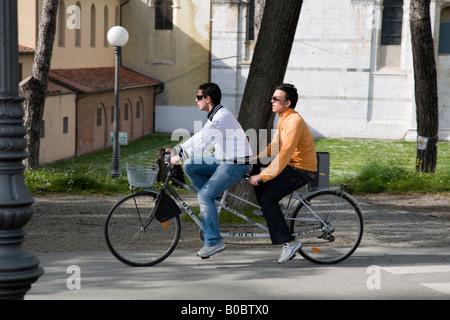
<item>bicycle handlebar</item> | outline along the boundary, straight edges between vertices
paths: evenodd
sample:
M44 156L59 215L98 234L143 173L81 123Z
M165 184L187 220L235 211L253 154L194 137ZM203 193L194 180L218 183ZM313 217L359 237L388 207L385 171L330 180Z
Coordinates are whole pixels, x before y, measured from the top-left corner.
M164 157L164 162L167 167L172 168L173 168L173 163L172 165L170 161L171 159L171 153L167 152L165 152Z

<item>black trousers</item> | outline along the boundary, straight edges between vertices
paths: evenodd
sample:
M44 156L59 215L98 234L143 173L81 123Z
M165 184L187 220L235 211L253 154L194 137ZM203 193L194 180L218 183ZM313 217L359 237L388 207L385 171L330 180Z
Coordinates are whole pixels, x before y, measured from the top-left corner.
M295 239L290 232L282 211L279 205L281 199L314 179L316 173L292 167L288 165L280 174L273 179L254 187L256 196L259 203L268 226L271 239L273 244L281 244L289 242Z

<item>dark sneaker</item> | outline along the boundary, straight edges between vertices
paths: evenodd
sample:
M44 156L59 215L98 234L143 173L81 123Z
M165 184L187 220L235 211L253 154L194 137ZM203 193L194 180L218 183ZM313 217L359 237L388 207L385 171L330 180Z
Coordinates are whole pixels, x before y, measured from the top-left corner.
M206 259L213 255L222 251L226 249L226 247L222 239L220 242L215 245L211 246L205 246L197 252L197 255L203 259Z

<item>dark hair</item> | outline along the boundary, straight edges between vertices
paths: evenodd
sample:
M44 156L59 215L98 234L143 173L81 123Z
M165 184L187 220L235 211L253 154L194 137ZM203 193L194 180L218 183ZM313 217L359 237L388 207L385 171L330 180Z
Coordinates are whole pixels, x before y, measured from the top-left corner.
M295 108L298 100L298 93L296 88L294 85L286 83L282 83L276 87L277 90L281 90L285 92L285 99L291 101L290 109L291 108Z
M205 98L209 95L214 106L220 104L222 95L221 94L221 90L219 86L217 84L213 83L204 83L199 86L199 90L202 90L202 94Z

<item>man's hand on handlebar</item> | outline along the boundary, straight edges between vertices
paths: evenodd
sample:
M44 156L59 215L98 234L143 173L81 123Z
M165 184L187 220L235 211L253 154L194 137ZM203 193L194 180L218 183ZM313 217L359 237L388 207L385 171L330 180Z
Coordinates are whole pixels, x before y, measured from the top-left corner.
M181 161L181 157L177 155L172 155L170 159L170 163L174 165L179 164Z

